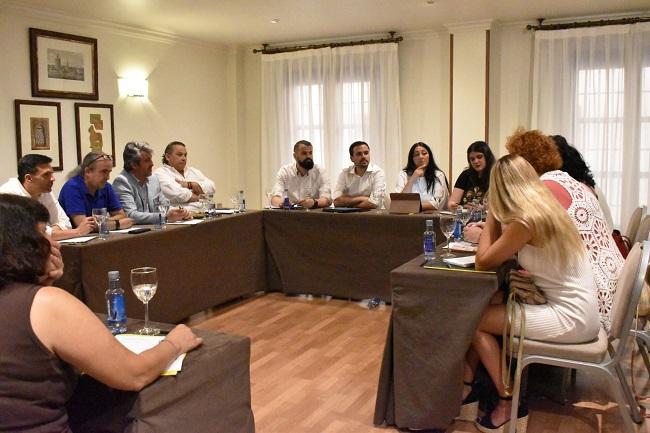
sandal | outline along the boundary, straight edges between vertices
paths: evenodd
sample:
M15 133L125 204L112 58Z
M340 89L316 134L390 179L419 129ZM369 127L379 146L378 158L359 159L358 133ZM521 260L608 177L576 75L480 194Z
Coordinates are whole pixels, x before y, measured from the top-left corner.
M511 419L508 420L496 427L492 422L491 413L484 416L476 422L476 428L483 433L505 433L509 430ZM528 409L521 404L518 409L516 424L516 433L526 433L528 421ZM500 400L512 400L512 397L503 397L499 396Z
M469 393L462 402L459 415L455 418L457 421L476 422L478 414L479 406L479 396L473 384L474 383L462 382L467 386L472 387Z

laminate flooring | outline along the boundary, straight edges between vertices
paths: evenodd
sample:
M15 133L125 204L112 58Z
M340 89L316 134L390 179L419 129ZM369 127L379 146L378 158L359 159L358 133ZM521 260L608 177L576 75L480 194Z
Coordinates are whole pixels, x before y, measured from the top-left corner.
M360 303L309 296L288 297L279 293L257 295L245 300L193 316L187 323L192 327L249 336L252 342L251 367L252 402L257 433L342 433L395 432L392 427L375 427L372 423L379 372L390 313L390 305L369 310ZM580 371L575 386L569 391L569 402L563 405L536 395L531 378L530 409L528 433L590 433L594 432L623 433L622 419L605 383ZM637 355L634 368L637 388L641 394L650 394L650 382L641 358ZM456 422L446 432L478 432L471 423ZM650 433L649 422L645 422L637 431Z

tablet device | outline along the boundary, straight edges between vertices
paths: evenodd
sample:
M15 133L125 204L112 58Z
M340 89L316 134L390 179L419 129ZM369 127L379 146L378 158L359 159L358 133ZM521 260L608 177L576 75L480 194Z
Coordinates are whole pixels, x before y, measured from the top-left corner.
M390 193L390 197L391 201L390 206L389 213L394 214L407 214L420 213L422 209L421 204L420 195L417 193Z

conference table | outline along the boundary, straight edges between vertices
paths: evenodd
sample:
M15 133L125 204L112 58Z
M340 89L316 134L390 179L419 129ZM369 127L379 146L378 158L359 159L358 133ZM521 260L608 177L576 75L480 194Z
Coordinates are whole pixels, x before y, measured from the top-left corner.
M158 269L159 284L157 292L150 304L150 314L153 320L176 323L211 307L261 291L279 291L289 294L306 293L352 299L378 298L390 303L390 270L421 253L425 219L437 218L431 214L395 215L373 211L348 214L327 213L320 210L303 211L265 210L223 216L193 225L167 225L165 229L138 234L112 233L107 240L94 239L84 244L63 245L64 275L56 284L75 295L96 312L106 312L105 292L107 285L107 271L120 270L122 288L126 291L127 314L132 317L143 317L144 307L130 292L130 269L142 266L152 266ZM444 239L438 228L437 240Z
M392 310L381 367L374 417L374 425L394 425L401 428L426 429L446 429L458 414L462 397L462 379L465 356L483 311L499 285L499 276L493 272L482 272L461 268L448 268L438 257L431 265L436 268L423 268L423 256L417 257L391 271L392 299Z

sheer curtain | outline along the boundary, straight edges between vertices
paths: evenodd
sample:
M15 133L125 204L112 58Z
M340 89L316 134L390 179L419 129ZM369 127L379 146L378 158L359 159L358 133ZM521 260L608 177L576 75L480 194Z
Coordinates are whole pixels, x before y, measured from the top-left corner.
M401 134L397 43L333 48L327 48L262 56L262 189L268 191L272 185L279 167L293 161L292 152L293 144L300 139L308 139L314 146L314 161L326 168L333 187L341 170L351 164L347 147L353 142L359 140L368 142L371 150L371 161L386 170L387 185L394 185L399 170Z
M603 190L611 209L615 226L624 228L631 213L638 205L649 203L650 165L650 22L623 26L611 26L553 31L539 31L535 33L532 126L550 134L561 134L581 152L593 171L597 185Z

